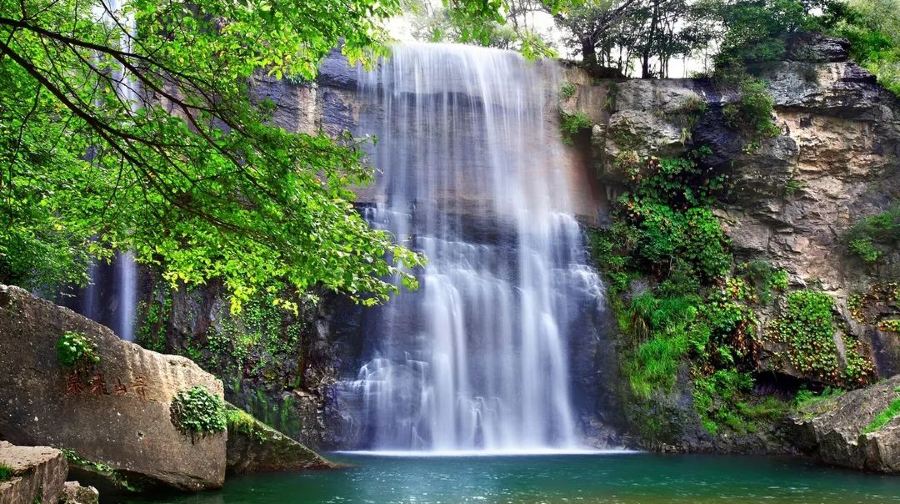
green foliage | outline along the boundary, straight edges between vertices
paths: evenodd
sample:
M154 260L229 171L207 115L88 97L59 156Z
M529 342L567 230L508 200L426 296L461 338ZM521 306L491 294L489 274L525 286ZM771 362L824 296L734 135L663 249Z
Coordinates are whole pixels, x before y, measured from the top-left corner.
M76 467L82 470L103 475L107 481L112 482L115 487L130 492L136 492L142 489L135 482L131 481L121 472L104 463L90 460L83 457L73 450L66 448L61 448L60 450L67 461L70 467Z
M733 267L733 259L723 232L711 209L716 194L724 190L724 180L700 166L701 153L688 158L632 162L624 168L629 175L628 191L614 206L612 226L589 234L594 259L606 277L610 302L626 340L621 351L622 372L629 382L628 392L641 404L648 399L665 412L666 396L674 387L681 373L689 371L693 381L694 406L706 427L711 433L755 431L761 422L770 423L785 414L789 405L775 397L757 398L751 395L755 365L753 357L757 342L757 304L773 302L774 294L788 290L788 273L760 260ZM632 418L638 430L660 435L666 420L636 413ZM635 279L647 283L637 293Z
M835 330L832 319L833 300L827 294L812 290L800 290L788 294L785 307L779 318L772 324L770 334L773 340L785 344L787 348L785 357L788 363L801 372L814 377L824 383L839 385L846 384L856 386L866 383L871 377L874 371L870 362L862 357L853 347L846 348L847 367L842 370L834 335Z
M830 2L826 14L829 21L831 33L849 40L851 57L876 76L881 84L900 97L900 0L850 0Z
M266 440L267 436L265 431L261 428L255 418L248 413L240 409L227 405L226 410L227 429L229 433L235 432L239 432L261 443Z
M644 293L633 298L629 309L632 315L632 330L636 331L640 337L642 332L648 336L623 362L624 371L629 380L632 390L637 396L647 398L656 390L667 391L674 385L678 370L691 347L688 326L696 318L698 298L694 297L656 297L650 293Z
M135 342L144 348L166 354L167 348L166 334L171 316L173 298L171 289L167 284L159 283L153 286L153 291L150 299L139 303L138 310L140 324L137 328Z
M572 144L575 137L582 132L586 130L590 130L593 124L590 118L583 112L579 111L572 114L561 112L560 125L562 132L562 138L564 143L568 144Z
M785 196L789 197L793 197L804 185L802 182L792 177L786 183L784 189Z
M386 232L372 229L353 208L353 187L372 180L372 171L363 164L360 140L287 132L271 124L272 102L251 102L249 88L257 71L313 79L320 60L338 44L351 61L371 62L385 53L383 21L401 10L398 0L353 0L338 5L331 1L301 3L133 0L124 6L138 27L130 34L123 33L125 12L114 12L101 22L94 5L88 2L30 0L0 4L0 109L0 154L2 158L0 210L0 281L31 287L84 280L88 257L110 258L115 250L132 250L139 262L160 266L170 284L201 284L222 278L237 310L263 287L276 283L304 292L318 286L345 293L361 303L376 304L399 289L391 279L399 276L406 287L415 287L414 269L423 259L395 242ZM119 75L122 68L132 83L153 97L139 104L124 97ZM131 37L128 49L118 42Z
M896 418L900 416L900 397L897 397L883 410L877 414L875 418L864 428L863 433L869 433L876 432Z
M61 450L68 463L84 468L90 468L92 471L102 473L109 473L114 472L113 468L107 464L86 459L77 454L74 450L63 448Z
M96 345L82 333L71 331L67 331L56 342L57 356L60 364L65 367L77 370L86 370L100 363L100 357L97 351Z
M12 468L4 464L0 463L0 482L6 481L12 478L14 474Z
M773 111L774 101L767 89L765 82L755 79L745 79L740 84L741 96L739 102L726 104L723 108L723 114L726 124L743 132L754 141L764 138L777 136L780 132L773 120Z
M587 0L574 2L565 12L554 17L573 52L580 53L585 67L599 75L630 75L640 69L639 75L644 78L668 77L670 61L706 47L712 35L711 29L703 23L691 22L699 12L695 2L683 0L649 0L640 2L609 0Z
M825 387L821 392L817 393L806 389L802 389L798 391L793 400L794 407L799 410L803 410L820 403L826 401L839 397L845 393L845 390L839 388Z
M877 262L882 255L881 251L876 248L870 238L857 238L849 241L849 249L860 258L864 261L871 264Z
M560 97L564 100L572 97L576 92L576 87L573 83L566 81L561 85L560 92Z
M618 240L623 252L631 258L637 268L660 272L661 274L676 273L706 281L720 277L726 273L731 261L727 248L727 240L716 217L708 207L713 191L721 189L721 178L709 176L691 159L651 159L643 166L629 170L633 189L620 198L618 214L629 224L628 229L612 229L619 232L626 231Z
M790 350L787 357L791 365L800 371L830 382L837 382L839 378L839 366L837 348L833 338L834 328L832 321L833 302L830 296L821 292L810 290L801 290L789 294L784 312L773 326L773 336L775 340L789 345Z
M816 17L809 14L813 9L820 8L825 2L818 0L713 0L704 3L703 19L721 23L722 30L719 52L715 57L716 74L727 78L728 74L739 75L746 65L778 60L784 55L787 37L794 32L818 28L819 23Z
M406 15L412 15L413 33L418 39L433 42L456 42L519 51L525 59L533 61L544 58L557 57L556 51L544 36L526 23L522 23L507 16L514 7L514 3L506 0L444 0L441 7L429 2L404 2L407 9ZM535 9L548 8L551 2L536 2ZM552 2L561 8L568 0Z
M213 395L203 387L196 386L188 390L179 391L172 400L170 408L171 421L182 434L190 435L194 440L194 436L204 436L225 431L227 427L224 402L219 398Z
M698 376L694 378L692 393L695 408L700 415L704 426L709 432L714 434L719 431L720 425L724 425L736 432L746 432L748 427L744 418L734 412L731 403L734 397L738 397L750 391L753 383L752 377L748 374L730 370L718 370L707 376Z
M888 210L862 219L852 226L846 237L849 249L867 263L875 263L887 253L895 251L900 243L900 203L895 202Z
M766 261L762 260L756 260L739 265L739 270L753 286L755 292L761 302L768 303L772 300L773 293L778 292L785 292L789 285L789 275L785 270L776 268Z

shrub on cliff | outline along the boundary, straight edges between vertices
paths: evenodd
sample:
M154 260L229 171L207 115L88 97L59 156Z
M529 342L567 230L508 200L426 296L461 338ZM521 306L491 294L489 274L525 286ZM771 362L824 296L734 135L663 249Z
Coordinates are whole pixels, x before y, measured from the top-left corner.
M849 250L868 263L877 263L884 255L895 251L900 241L900 203L894 203L889 209L884 212L869 216L860 220L853 225L847 234L846 238Z
M831 23L831 33L849 40L851 57L875 75L883 86L900 96L900 0L850 0L845 2L833 2L829 4L827 14Z
M213 395L201 386L196 386L188 390L179 391L173 399L170 406L171 420L178 430L194 439L195 436L204 436L226 431L227 421L224 402L219 398Z

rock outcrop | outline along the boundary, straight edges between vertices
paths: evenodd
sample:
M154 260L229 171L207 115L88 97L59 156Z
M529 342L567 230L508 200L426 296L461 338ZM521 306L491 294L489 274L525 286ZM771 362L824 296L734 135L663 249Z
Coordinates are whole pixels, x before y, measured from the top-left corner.
M739 261L762 259L789 272L793 286L815 285L834 297L841 322L835 337L839 348L863 347L883 378L900 372L900 338L877 328L877 324L852 319L849 306L851 295L866 292L880 282L900 276L900 254L885 258L883 266L871 267L849 253L844 239L851 226L862 218L887 210L900 196L900 99L878 85L873 76L849 60L847 41L814 35L801 35L790 41L785 60L753 69L766 83L774 102L775 122L781 132L773 138L764 138L751 148L740 132L727 126L722 108L741 99L739 91L719 88L707 80L683 79L611 81L585 79L577 69L570 69L567 78L578 87L574 95L562 100L561 108L567 113L585 112L595 123L592 136L594 168L613 194L625 180L627 161L646 156L678 156L695 146L708 146L712 152L703 161L727 176L733 188L717 212ZM790 369L769 369L796 376ZM763 325L768 314L762 313Z
M56 504L63 492L68 469L66 460L61 451L47 446L16 446L4 441L0 441L0 465L11 470L11 478L5 481L0 481L0 504Z
M85 487L76 482L69 481L64 484L63 492L58 504L99 504L99 492L93 487L89 486Z
M227 468L229 474L244 474L251 473L333 468L335 466L310 449L257 420L244 411L229 404L227 408L228 423Z
M100 462L122 472L178 489L195 490L221 487L225 474L226 433L193 438L180 432L171 421L170 402L179 391L199 386L222 398L222 383L186 358L155 353L121 340L109 329L48 301L37 298L17 287L0 286L0 388L0 437L21 445L49 445L70 450L85 459ZM67 333L80 335L94 346L100 361L79 372L66 368L60 360L57 349L61 337Z
M803 408L800 415L794 419L796 430L795 442L801 449L826 463L864 470L900 474L900 414L890 417L888 413L892 403L900 402L900 375L866 388L849 392L840 396ZM875 419L882 414L881 423Z
M814 35L800 35L789 41L784 61L762 64L749 70L765 82L773 103L777 135L752 141L737 127L729 127L724 112L742 99L740 90L720 86L706 79L592 79L576 67L568 68L566 78L575 91L560 97L561 113L586 115L594 124L588 149L595 172L606 185L609 196L615 196L648 156L675 157L699 147L710 148L701 164L726 178L731 191L720 195L715 209L738 263L756 261L787 272L791 289L809 287L825 291L835 302L834 316L836 359L845 369L856 356L873 363L880 378L900 374L900 337L878 322L897 317L900 304L893 293L900 274L900 247L875 267L850 254L846 237L851 227L862 218L888 210L900 197L900 99L878 85L874 77L849 59L847 41ZM792 451L788 425L767 421L755 432L742 437L711 435L700 426L691 397L692 380L680 378L673 392L625 405L631 428L649 415L658 433L633 432L649 447L662 450L767 453ZM783 307L783 299L754 309L760 344L753 356L760 394L786 394L805 383L815 387L819 378L792 367L766 338L766 330ZM883 435L869 435L866 446L885 451L884 443L873 441Z

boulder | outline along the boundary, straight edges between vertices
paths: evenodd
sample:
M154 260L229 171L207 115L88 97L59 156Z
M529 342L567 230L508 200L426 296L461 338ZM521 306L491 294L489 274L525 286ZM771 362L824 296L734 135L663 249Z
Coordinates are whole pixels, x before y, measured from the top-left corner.
M228 427L227 460L227 469L230 474L245 474L250 473L332 468L333 464L305 446L257 420L251 415L228 403L227 409Z
M799 449L816 457L825 463L863 470L900 474L900 414L893 417L884 416L891 404L900 400L900 374L864 389L852 391L837 397L804 408L793 420L796 432L794 439ZM872 423L879 415L883 415L887 423Z
M84 487L77 482L69 481L65 482L62 494L59 500L59 504L99 504L99 493L96 488L90 486Z
M59 450L44 446L16 446L0 440L0 465L10 468L13 476L5 481L0 482L0 504L29 504L37 502L44 504L56 504L57 500L63 491L65 481L68 469L66 459Z
M180 391L200 386L221 399L223 392L222 383L186 358L156 353L119 339L111 330L73 312L36 297L18 287L0 286L0 388L0 437L21 445L49 445L70 450L81 458L105 464L115 470L170 487L185 490L197 490L220 487L224 483L226 433L193 438L180 432L172 422L170 408L172 399ZM65 333L76 334L93 345L100 361L78 371L63 366L56 346Z

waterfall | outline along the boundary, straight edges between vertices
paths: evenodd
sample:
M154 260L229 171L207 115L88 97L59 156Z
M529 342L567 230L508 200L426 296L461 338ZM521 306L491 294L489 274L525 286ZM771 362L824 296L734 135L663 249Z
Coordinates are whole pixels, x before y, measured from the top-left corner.
M137 283L138 275L137 266L132 252L122 252L115 256L112 269L92 261L88 268L89 283L77 293L77 302L73 307L82 315L110 327L124 340L133 341L135 318L137 307ZM133 14L126 9L126 0L102 0L91 8L97 21L113 26L120 26L124 28L120 36L120 48L130 53L132 44L131 34L135 33L135 22ZM124 66L119 65L114 72L113 79L116 83L116 93L136 111L140 102L137 83L130 78Z
M531 451L580 447L578 420L572 403L571 339L591 310L596 311L603 288L596 273L588 266L581 229L575 218L578 205L571 158L560 138L556 108L561 71L555 63L530 63L514 52L449 44L412 44L399 46L372 72L359 68L359 133L374 134L377 139L368 156L378 171L376 186L362 192L361 199L371 202L363 214L373 225L390 231L401 242L424 252L430 262L419 274L421 289L403 293L376 311L365 335L372 347L356 378L342 385L342 395L356 395L368 448L380 450L434 450Z

